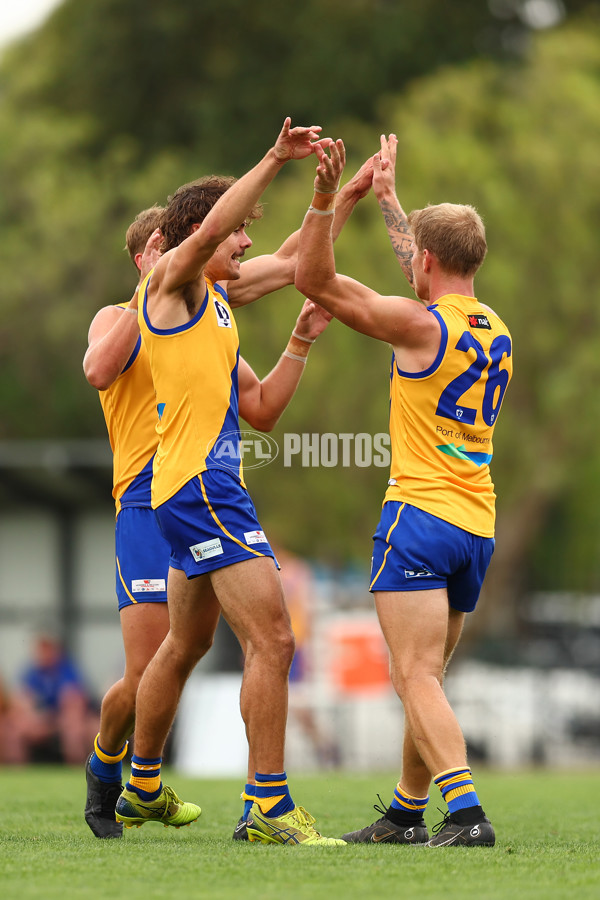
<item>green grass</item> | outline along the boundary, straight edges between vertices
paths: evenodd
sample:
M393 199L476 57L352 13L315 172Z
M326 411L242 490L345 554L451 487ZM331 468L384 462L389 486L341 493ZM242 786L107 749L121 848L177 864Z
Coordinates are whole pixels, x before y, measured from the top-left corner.
M336 848L279 847L233 842L230 837L241 810L239 780L194 780L166 771L166 778L183 798L199 802L204 812L197 824L178 830L153 824L126 831L122 841L99 841L90 833L82 817L85 787L83 771L59 767L32 767L23 769L0 768L0 894L4 900L80 900L152 900L156 898L230 898L272 900L304 898L424 898L428 900L463 900L467 897L482 897L486 900L590 900L600 898L600 828L599 823L600 771L570 774L539 771L511 775L476 771L476 785L497 833L496 848L434 850L421 847L359 845ZM351 775L293 776L290 787L296 800L316 815L321 832L335 836L378 818L372 807L378 791L388 803L397 775ZM438 797L433 794L426 820L431 827L440 818Z

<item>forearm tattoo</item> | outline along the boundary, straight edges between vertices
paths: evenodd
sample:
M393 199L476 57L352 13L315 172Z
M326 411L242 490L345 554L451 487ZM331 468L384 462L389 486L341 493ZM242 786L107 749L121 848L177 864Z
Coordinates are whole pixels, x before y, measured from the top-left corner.
M393 249L398 259L404 274L411 286L413 286L412 255L412 237L410 233L407 217L399 206L383 201L381 205L381 209Z

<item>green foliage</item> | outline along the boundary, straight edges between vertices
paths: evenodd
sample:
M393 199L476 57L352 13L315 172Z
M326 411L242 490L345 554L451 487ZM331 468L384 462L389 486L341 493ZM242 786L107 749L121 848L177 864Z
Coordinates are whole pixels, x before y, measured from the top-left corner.
M89 161L82 149L89 131L84 119L70 119L49 113L24 118L20 128L15 130L13 109L6 106L0 110L0 165L3 182L0 205L0 227L4 238L0 246L0 263L3 273L3 293L0 316L3 353L0 359L0 376L6 384L18 385L14 403L8 402L4 418L4 437L74 437L99 432L96 412L88 416L90 392L80 373L89 322L98 307L130 295L135 282L129 259L123 251L125 230L132 217L131 210L153 203L145 200L150 175L153 195L161 197L176 176L172 162L166 154L153 161L142 186L136 174L131 172L127 146L115 142L101 160Z
M463 900L477 884L490 900L551 898L555 900L595 900L600 886L596 811L591 799L600 786L598 773L477 773L477 786L497 831L496 848L433 850L421 847L382 845L352 845L336 848L293 848L234 842L230 838L240 813L240 780L201 780L166 774L181 796L200 802L204 811L198 823L179 830L152 824L127 831L121 841L98 841L83 820L84 786L83 770L32 766L22 770L0 770L0 807L4 823L0 836L0 878L6 898L58 900L69 897L109 900L125 892L130 900L160 899L173 893L174 882L180 895L228 900L240 897L274 900L286 892L295 898L341 897L360 900L375 891L382 896L407 896L426 896L432 900ZM317 826L326 834L337 835L376 819L372 806L379 791L387 802L399 774L370 775L335 773L289 776L293 797L317 816ZM430 827L440 819L434 794L426 817Z
M537 572L524 564L556 499L570 494L580 482L580 466L599 441L600 401L595 387L600 376L598 348L600 313L590 294L597 270L596 238L600 216L600 174L594 149L600 138L600 72L598 52L600 33L598 18L590 15L583 26L569 27L538 37L526 61L507 67L479 63L438 74L418 83L402 99L386 105L388 126L400 136L398 189L407 207L445 199L473 203L484 214L491 251L475 283L479 298L505 318L514 336L515 372L495 438L495 472L500 486L497 572L502 561L508 603L520 596L515 587L536 583ZM575 570L565 565L563 587L583 586ZM576 516L561 528L578 527ZM556 575L550 556L543 559ZM524 580L515 584L521 572Z
M170 145L186 152L191 146L208 167L239 172L262 155L265 148L265 128L269 136L288 113L297 121L331 123L345 114L372 123L375 117L374 97L401 90L409 80L442 65L501 47L498 35L504 24L491 16L487 5L475 0L441 6L439 0L400 3L381 0L313 0L292 4L279 0L201 0L179 0L166 4L149 4L143 0L67 0L46 27L33 74L22 75L13 89L20 102L40 105L78 116L93 111L95 127L89 146L97 153L103 153L107 142L126 134L135 144L139 160L146 160ZM22 61L29 67L31 48L23 46Z
M590 300L589 286L595 282L598 221L600 214L600 173L593 148L600 137L598 46L600 42L599 22L592 16L585 27L570 27L538 38L527 61L507 67L480 62L422 79L402 96L382 103L381 120L399 136L398 191L406 209L445 199L477 205L486 220L490 253L477 279L478 296L505 318L514 336L515 372L496 434L494 474L497 478L500 513L497 570L505 569L497 590L507 593L506 602L516 602L523 586L534 586L550 559L541 552L537 569L523 565L558 499L578 490L582 463L599 441L600 401L595 387L600 376L597 345L600 328L600 311ZM357 413L379 409L377 423L370 418L370 428L380 431L384 415L383 360L372 343L353 334L351 345L328 380L338 425L324 430L355 431L363 427ZM382 236L376 205L371 197L364 201L339 240L337 268L368 283L382 292L404 291L396 265ZM348 512L341 497L347 495L343 471L303 471L301 483L319 498L322 478L345 526L338 543L351 547L373 529L371 520ZM352 489L367 500L381 496L383 480L373 468L368 473L352 472ZM596 567L563 567L564 587L594 588ZM348 147L373 153L373 137L349 123L344 133ZM305 430L313 430L328 402L320 396L318 408L307 413ZM321 537L330 555L339 556L331 534ZM286 429L302 407L298 401L286 415ZM313 528L312 522L299 546L305 553ZM586 545L592 555L598 529L591 532ZM348 410L348 396L362 396L364 400ZM319 347L315 349L305 376L309 379ZM593 465L595 485L599 481L598 467ZM581 503L572 527L582 517ZM251 312L260 320L263 309ZM334 339L326 333L322 345Z
M515 338L515 372L496 437L494 470L499 496L498 578L525 572L533 583L549 561L543 551L535 553L535 567L523 565L548 520L559 514L575 535L579 521L590 523L588 550L593 555L598 526L591 510L600 479L599 463L590 461L581 480L581 464L599 442L597 305L593 303L600 196L598 180L600 27L595 3L585 17L536 35L520 58L502 51L523 44L524 4L471 1L462 3L312 0L280 9L274 0L184 0L160 6L135 0L66 0L40 32L13 47L1 60L0 129L0 263L3 275L0 311L0 377L4 438L72 438L105 435L96 397L80 373L89 322L100 307L129 297L135 276L123 247L125 228L140 209L164 199L178 184L211 170L240 174L264 152L287 112L298 121L316 121L347 143L349 173L378 148L378 133L395 131L399 138L398 192L406 209L446 199L476 204L487 222L490 253L476 284L479 296L506 318ZM300 468L278 461L247 476L265 526L291 549L334 562L368 561L371 536L387 475L377 467ZM297 396L272 435L281 445L285 433L385 432L389 349L333 323L313 350ZM386 294L407 291L372 196L361 202L335 248L338 268ZM261 377L268 372L284 347L302 300L292 288L238 313L243 353ZM266 194L266 217L253 228L254 253L273 251L301 222L310 192L314 164L309 160L289 167ZM596 568L564 565L562 587L597 587ZM503 588L518 597L512 580Z

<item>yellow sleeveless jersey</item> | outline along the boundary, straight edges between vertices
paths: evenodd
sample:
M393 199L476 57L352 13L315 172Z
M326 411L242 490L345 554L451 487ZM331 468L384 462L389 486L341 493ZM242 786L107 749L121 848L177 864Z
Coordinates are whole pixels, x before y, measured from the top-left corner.
M392 454L390 477L385 499L406 502L476 535L492 538L495 524L495 495L489 467L493 454L492 437L506 388L512 375L512 345L509 332L501 320L474 298L453 294L444 296L429 308L441 325L441 343L436 359L428 370L418 373L402 373L392 357L390 397L390 430Z
M158 442L156 430L157 417L155 395L148 356L140 337L123 371L108 389L99 393L113 456L113 495L118 513L123 506L137 506L150 507L150 493L152 474L152 461ZM124 309L128 303L116 304Z
M147 287L152 271L139 290L143 300L139 312L140 330L148 352L155 389L158 415L157 431L159 442L154 461L152 488L152 506L156 508L170 498L192 478L212 467L231 472L243 485L238 412L238 376L239 342L236 324L223 289L207 281L207 291L201 307L188 324L170 329L156 329L150 322L147 311Z

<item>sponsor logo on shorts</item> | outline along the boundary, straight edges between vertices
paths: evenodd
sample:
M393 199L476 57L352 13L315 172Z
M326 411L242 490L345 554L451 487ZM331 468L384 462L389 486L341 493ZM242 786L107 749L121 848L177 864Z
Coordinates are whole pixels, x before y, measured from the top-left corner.
M157 592L166 591L166 579L137 579L131 581L131 592L134 593Z
M407 579L411 578L430 577L434 574L424 567L417 569L409 570L405 569L405 576Z
M196 562L220 555L224 553L220 539L218 538L212 540L203 542L192 546L189 548Z
M253 531L244 533L244 540L246 544L250 545L260 543L267 543L267 539L263 530L257 530Z

